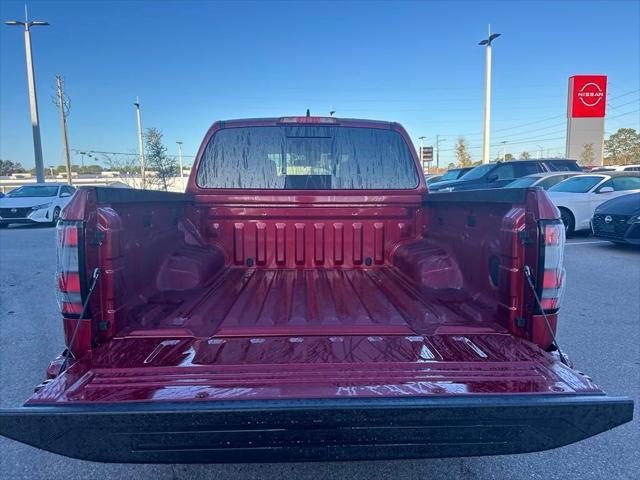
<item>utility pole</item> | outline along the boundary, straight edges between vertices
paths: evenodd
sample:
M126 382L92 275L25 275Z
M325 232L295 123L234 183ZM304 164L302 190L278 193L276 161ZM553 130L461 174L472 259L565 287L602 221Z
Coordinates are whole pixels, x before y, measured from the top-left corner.
M509 142L505 141L503 141L501 142L502 146L502 156L504 162L506 159L506 144Z
M481 41L479 45L486 45L486 70L485 93L484 129L483 132L483 156L482 163L485 164L490 162L490 115L491 91L491 61L492 41L501 35L500 33L491 34L490 25L489 26L489 34L488 38Z
M138 138L141 173L142 189L146 189L145 161L144 152L143 138L141 118L140 105L138 96L134 104L136 108L137 116Z
M183 170L183 161L182 148L183 142L179 141L177 141L179 162L180 174L182 188L183 192L185 190L185 186Z
M436 141L435 140L436 152L436 173L438 173L439 169L439 153L440 149L439 147L440 139L440 135L436 135L435 137Z
M24 31L25 47L30 110L32 129L34 148L34 156L37 182L41 183L45 181L43 156L40 132L34 69L33 65L30 28L36 26L48 26L50 23L43 21L29 21L27 7L25 3L25 22L15 20L5 21L4 24L12 26L24 26Z
M56 103L59 108L60 116L63 151L64 158L67 174L67 180L68 184L72 185L72 178L70 156L69 150L67 126L66 117L69 111L69 102L65 99L63 91L63 82L61 76L57 74L56 78L57 82L57 99Z

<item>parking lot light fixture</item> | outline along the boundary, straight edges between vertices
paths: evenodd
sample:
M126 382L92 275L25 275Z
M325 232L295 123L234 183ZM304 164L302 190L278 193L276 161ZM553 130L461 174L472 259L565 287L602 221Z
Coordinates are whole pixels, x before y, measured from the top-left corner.
M140 106L140 102L137 96L134 105L136 109L137 127L139 150L139 156L141 176L141 183L142 189L146 189L146 183L145 160L144 151L143 134L141 117Z
M176 141L176 143L178 147L178 152L179 166L180 172L181 186L182 190L185 190L185 185L183 167L183 159L182 148L183 142L181 141Z
M34 69L33 64L30 31L31 27L42 26L47 26L50 24L45 21L29 21L27 7L25 4L25 21L10 20L3 22L9 26L20 26L24 28L27 73L30 109L34 149L34 156L37 182L44 182L45 180L41 138L40 132Z
M482 163L489 163L490 159L490 112L491 90L491 68L492 42L502 34L496 33L491 34L490 24L488 37L479 42L479 45L486 46L486 71L485 94L484 130L483 131L483 152Z

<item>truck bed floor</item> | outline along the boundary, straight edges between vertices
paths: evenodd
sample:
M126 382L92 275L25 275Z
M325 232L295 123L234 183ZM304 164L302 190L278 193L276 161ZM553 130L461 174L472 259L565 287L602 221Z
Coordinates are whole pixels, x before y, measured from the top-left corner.
M121 332L121 336L185 336L190 337L278 335L377 334L422 334L466 332L500 332L505 330L491 320L492 314L458 291L431 292L415 284L394 266L369 269L261 269L227 268L212 280L206 288L184 292L166 292L149 300L135 315L134 325Z

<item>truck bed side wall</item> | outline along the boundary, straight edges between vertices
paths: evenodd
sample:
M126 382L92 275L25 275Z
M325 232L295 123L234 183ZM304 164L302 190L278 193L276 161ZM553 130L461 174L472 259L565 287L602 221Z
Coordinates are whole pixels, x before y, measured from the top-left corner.
M489 190L429 195L425 197L426 233L421 243L424 248L449 252L449 256L455 258L460 278L448 275L454 289L460 281L469 294L492 309L498 321L513 334L527 338L544 348L550 347L551 339L542 317L536 313L535 299L527 284L522 272L525 265L529 265L537 276L541 240L538 220L557 218L557 213L550 203L546 194L539 189L498 189ZM409 255L401 260L407 265L413 265L414 275L425 275L419 269L420 262ZM548 315L552 327L555 331L557 315Z
M126 325L129 314L139 305L145 303L153 297L157 300L159 292L177 289L196 288L211 278L224 262L222 252L210 247L204 248L194 227L187 219L187 211L193 202L189 195L149 191L99 188L81 188L69 207L63 213L63 220L83 220L85 227L84 243L85 275L89 278L94 268L99 267L101 271L95 294L90 303L93 343L99 343L113 336ZM76 320L66 320L65 331L69 340ZM77 346L86 351L90 345ZM156 308L163 308L160 300Z

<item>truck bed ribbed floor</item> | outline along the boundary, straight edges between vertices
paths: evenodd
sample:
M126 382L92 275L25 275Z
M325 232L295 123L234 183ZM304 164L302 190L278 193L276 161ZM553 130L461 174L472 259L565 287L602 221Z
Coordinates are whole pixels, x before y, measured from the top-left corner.
M207 288L195 292L170 292L151 300L136 314L137 325L122 332L122 336L168 335L204 337L217 336L323 334L394 334L433 333L458 326L477 328L479 332L504 331L496 324L491 322L492 312L483 310L458 291L431 293L426 289L418 286L394 267L370 269L281 269L277 270L229 268L220 273Z

